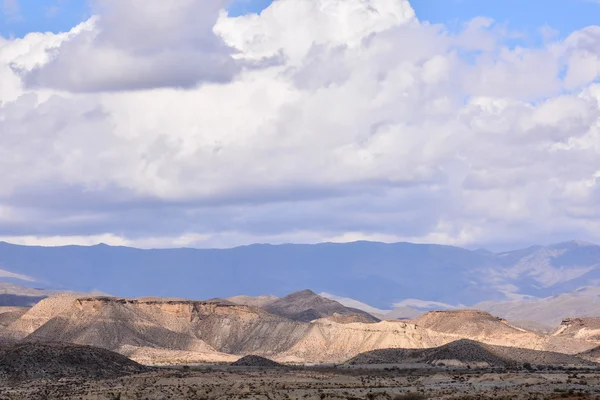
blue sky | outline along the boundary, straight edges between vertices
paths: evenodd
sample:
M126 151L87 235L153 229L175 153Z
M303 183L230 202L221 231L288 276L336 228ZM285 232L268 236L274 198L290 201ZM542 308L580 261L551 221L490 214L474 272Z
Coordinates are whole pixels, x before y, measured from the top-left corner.
M562 37L578 29L597 23L600 19L600 3L595 0L414 0L411 2L420 19L436 23L447 23L451 26L478 16L488 16L499 22L506 22L513 29L535 36L541 26L547 25L558 31ZM0 0L3 5L3 14L0 18L0 35L20 37L31 31L50 31L54 32L67 30L90 15L86 0ZM231 7L232 14L242 14L250 12L258 12L270 4L271 0L237 0Z

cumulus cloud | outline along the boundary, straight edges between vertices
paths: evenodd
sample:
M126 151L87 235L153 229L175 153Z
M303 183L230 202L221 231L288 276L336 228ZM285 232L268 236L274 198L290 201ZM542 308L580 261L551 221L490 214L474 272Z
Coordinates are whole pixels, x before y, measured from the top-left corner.
M214 1L148 2L136 19L137 0L102 1L97 18L61 35L30 34L25 39L0 41L0 79L11 89L0 94L0 237L56 243L65 238L85 243L96 240L152 247L175 245L220 247L257 242L301 242L370 240L431 242L462 245L517 245L575 238L590 239L600 234L597 207L599 196L600 91L598 67L600 28L591 27L537 48L506 46L507 32L489 19L476 18L457 33L419 21L407 0L278 0L261 13L232 18L220 10L224 3ZM278 63L237 70L236 65L277 57ZM219 68L212 57L234 66ZM223 80L209 75L225 73Z
M240 67L232 59L232 52L212 30L221 10L226 4L226 0L181 0L177 1L145 0L94 0L92 4L96 15L90 22L90 27L62 44L52 55L51 61L23 73L26 84L32 87L42 87L79 92L135 90L163 87L177 87L188 88L204 82L229 82Z

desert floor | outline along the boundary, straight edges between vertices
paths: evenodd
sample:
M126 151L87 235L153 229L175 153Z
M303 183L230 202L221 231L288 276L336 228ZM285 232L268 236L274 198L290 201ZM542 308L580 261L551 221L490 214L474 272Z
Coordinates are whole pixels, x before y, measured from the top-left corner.
M40 381L3 385L0 389L0 399L149 399L209 399L213 400L248 399L304 399L308 400L325 399L383 400L444 399L600 399L600 372L590 370L568 371L500 372L467 370L417 369L396 369L282 368L271 369L228 367L196 367L181 369L162 369L139 375L104 381L66 380L56 382Z

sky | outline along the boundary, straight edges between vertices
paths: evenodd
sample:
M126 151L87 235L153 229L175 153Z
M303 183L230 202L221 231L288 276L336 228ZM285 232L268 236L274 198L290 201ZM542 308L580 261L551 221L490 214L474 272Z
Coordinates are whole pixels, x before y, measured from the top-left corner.
M600 14L597 0L491 0L414 0L410 3L420 19L436 24L459 25L474 18L483 16L492 18L500 23L506 23L513 29L526 33L534 38L539 35L539 28L546 26L555 30L557 35L564 36L578 29L597 24ZM88 0L3 0L4 17L0 24L0 35L21 37L30 32L66 32L83 20L89 18L92 14ZM236 0L226 6L230 15L236 16L252 13L259 13L271 4L272 0Z
M275 0L178 0L2 0L0 18L0 239L15 243L48 245L105 243L141 247L229 247L254 243L307 243L364 240L436 243L497 250L576 239L600 243L600 25L600 3L592 0Z

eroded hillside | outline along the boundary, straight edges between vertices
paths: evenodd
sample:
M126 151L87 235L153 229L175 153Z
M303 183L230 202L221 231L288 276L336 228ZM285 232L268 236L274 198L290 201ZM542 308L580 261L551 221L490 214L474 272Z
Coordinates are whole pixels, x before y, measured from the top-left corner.
M333 315L307 322L295 320L271 313L261 308L217 300L209 301L196 301L152 298L130 299L103 296L93 297L79 297L71 295L58 295L42 301L4 329L3 337L30 342L63 342L96 346L115 351L145 363L182 363L212 361L229 362L246 355L260 355L282 362L342 362L364 352L380 349L398 348L417 349L438 347L461 339L469 339L489 344L539 350L554 350L558 347L563 348L565 353L574 354L594 348L597 344L582 339L566 337L549 337L512 326L505 321L484 312L470 310L433 312L411 321L355 322L356 314L342 310L344 314L337 313L337 306L329 309Z

